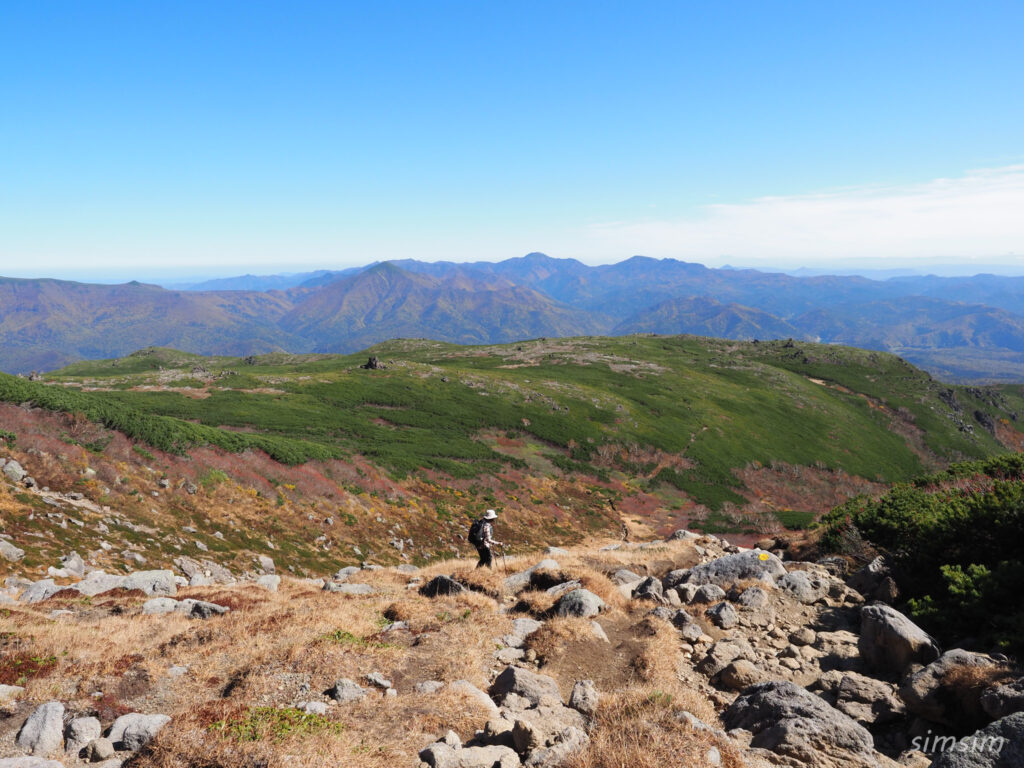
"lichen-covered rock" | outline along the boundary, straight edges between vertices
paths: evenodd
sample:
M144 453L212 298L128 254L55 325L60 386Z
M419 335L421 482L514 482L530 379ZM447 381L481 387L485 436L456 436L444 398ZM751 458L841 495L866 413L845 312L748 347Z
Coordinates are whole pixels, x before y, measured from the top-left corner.
M694 567L690 571L685 582L693 584L713 584L725 588L729 587L738 582L753 579L772 584L780 577L786 574L786 570L780 559L771 553L756 549L728 555Z
M161 714L155 714L129 713L116 719L108 732L107 737L115 746L125 750L137 751L150 742L157 734L170 720L169 716Z
M776 581L776 586L794 599L803 604L811 604L826 597L829 591L829 581L817 574L809 573L805 571L793 571L780 576Z
M592 680L580 680L575 683L568 702L569 706L575 709L585 715L592 716L596 712L599 702L599 694L597 688Z
M519 667L509 666L499 674L490 687L490 693L500 704L508 694L514 694L527 698L533 705L538 705L545 701L549 702L562 703L561 694L557 682L554 678L536 673Z

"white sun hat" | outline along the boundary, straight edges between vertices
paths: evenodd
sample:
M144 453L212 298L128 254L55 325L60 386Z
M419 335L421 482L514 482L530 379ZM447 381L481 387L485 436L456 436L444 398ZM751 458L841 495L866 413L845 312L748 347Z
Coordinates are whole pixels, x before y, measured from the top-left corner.
M488 509L483 519L492 520L497 518L497 512L493 509Z

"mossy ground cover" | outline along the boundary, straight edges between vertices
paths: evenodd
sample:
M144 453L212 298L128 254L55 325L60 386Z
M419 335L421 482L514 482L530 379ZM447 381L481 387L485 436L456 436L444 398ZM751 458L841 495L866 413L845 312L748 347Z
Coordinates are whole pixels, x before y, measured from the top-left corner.
M0 398L16 402L31 401L47 408L80 412L151 446L184 453L193 445L213 444L231 452L257 448L286 463L359 454L401 478L428 470L462 479L491 474L505 468L528 469L528 460L496 447L485 435L506 434L545 447L538 455L562 472L602 476L634 470L619 457L620 449L633 443L685 458L685 466L661 468L653 482L676 488L711 509L743 501L743 488L732 472L753 462L824 466L881 482L907 480L928 468L906 439L889 427L897 410L920 431L937 464L956 459L982 458L1000 450L996 439L976 423L976 412L1000 418L1024 402L1017 390L1002 388L998 398L971 389L948 387L891 355L822 345L730 342L696 337L639 337L532 340L511 345L468 347L425 341L392 341L356 355L271 355L252 358L200 358L167 350L146 351L120 360L80 363L47 376L49 382L70 385L105 383L104 390L94 392L0 377ZM138 391L124 385L154 387L176 372L192 384L198 368L206 378L202 399L171 391ZM360 369L370 353L386 361L387 370Z

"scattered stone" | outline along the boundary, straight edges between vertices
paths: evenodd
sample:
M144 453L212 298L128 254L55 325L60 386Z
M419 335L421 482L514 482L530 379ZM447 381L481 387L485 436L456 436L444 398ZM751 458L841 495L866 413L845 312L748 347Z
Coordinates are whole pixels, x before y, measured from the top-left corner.
M304 712L323 716L327 714L328 708L326 703L321 701L304 701L296 704L296 708Z
M685 529L678 529L667 537L667 541L676 541L680 540L695 541L701 537L697 534Z
M27 476L27 472L22 467L19 462L13 459L9 459L3 466L3 472L11 482L17 483L22 481Z
M701 604L706 603L712 603L724 599L726 595L725 591L720 587L714 584L706 584L698 587L696 591L688 602Z
M549 748L535 750L526 761L524 765L534 768L554 768L560 765L571 755L582 750L588 745L590 740L585 731L580 728L571 726L560 732Z
M720 679L723 685L733 690L740 691L764 680L764 675L758 667L746 659L736 659L728 664L720 673Z
M4 684L0 684L0 706L15 700L19 696L24 693L24 687Z
M415 684L414 689L416 693L423 694L433 694L444 688L444 682L432 680L430 681L423 681Z
M545 549L545 554L551 556L562 556L570 554L568 550L555 546L550 546Z
M998 719L1017 712L1024 711L1024 678L1020 678L1010 683L996 686L986 689L980 697L981 706L990 717ZM0 693L0 703L4 700L1 692Z
M21 601L28 604L34 604L43 601L62 589L62 587L57 586L53 579L43 579L33 583L23 591L20 597Z
M662 581L664 589L672 589L677 587L685 582L690 573L690 568L673 570L664 576ZM621 573L622 571L617 572Z
M338 702L343 704L357 701L363 698L367 695L367 691L350 679L343 678L336 681L333 687L326 692L326 695Z
M101 570L95 570L86 575L84 579L72 586L82 594L88 596L94 596L110 590L121 587L124 583L126 577L113 574L108 574Z
M145 615L152 615L170 613L174 612L179 605L178 601L172 598L162 597L158 598L153 598L145 602L142 607L142 613Z
M16 745L30 754L44 756L56 751L62 746L63 738L63 724L64 706L59 702L53 701L38 706L28 717L17 734Z
M599 701L599 694L592 680L582 680L575 683L569 698L568 706L569 706L587 716L593 716L597 709Z
M226 606L222 606L211 602L191 599L186 599L179 602L175 608L176 611L190 618L203 619L205 620L217 615L222 615L228 612L230 608Z
M610 576L610 580L617 585L628 585L635 584L643 580L643 577L627 569L620 569Z
M372 672L363 676L365 681L378 688L383 690L390 689L392 685L391 681L387 680L384 676L377 672Z
M274 560L268 556L260 554L256 556L255 560L265 574L274 574L276 571Z

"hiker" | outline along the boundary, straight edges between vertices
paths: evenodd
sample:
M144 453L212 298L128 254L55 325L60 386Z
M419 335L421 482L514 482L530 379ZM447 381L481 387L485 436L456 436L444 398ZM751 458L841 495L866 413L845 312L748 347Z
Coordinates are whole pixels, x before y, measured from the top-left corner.
M479 554L478 568L484 566L493 569L493 558L491 549L493 545L504 546L501 542L495 541L493 537L493 528L492 521L498 517L494 509L488 509L483 517L476 520L472 523L469 533L469 540L476 548Z

